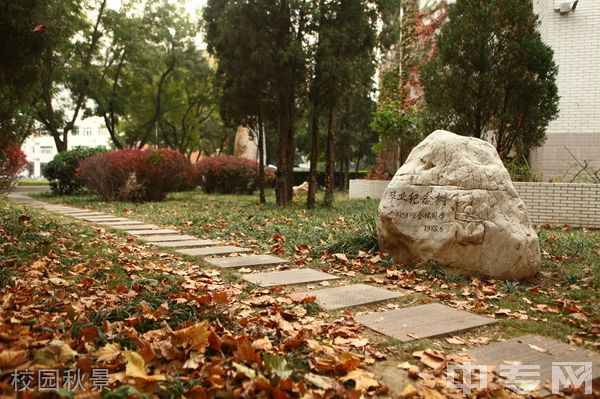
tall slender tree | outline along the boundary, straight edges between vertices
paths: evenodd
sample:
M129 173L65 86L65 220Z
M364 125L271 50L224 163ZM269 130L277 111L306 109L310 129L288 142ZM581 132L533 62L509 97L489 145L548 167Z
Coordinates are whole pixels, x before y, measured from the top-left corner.
M223 94L221 109L225 119L233 124L250 123L261 136L265 126L274 126L276 131L277 153L276 195L278 204L283 205L292 201L294 148L294 132L299 88L303 80L305 61L303 42L306 28L307 14L305 1L285 0L277 3L266 1L242 2L230 2L222 0L210 0L204 12L208 49L217 59ZM265 139L258 137L261 144Z
M68 135L73 129L76 121L85 107L89 92L90 80L89 75L93 66L93 59L98 49L101 33L101 22L106 12L107 0L98 0L93 5L94 13L93 22L89 22L85 14L87 3L82 0L50 0L46 8L47 32L47 39L42 55L40 80L34 103L36 119L53 138L59 153L68 149Z
M31 92L40 75L40 58L47 39L47 30L45 14L45 2L38 0L25 0L21 1L5 0L0 0L0 38L0 97L0 158L2 150L23 140L33 129L31 110L28 106L32 99Z

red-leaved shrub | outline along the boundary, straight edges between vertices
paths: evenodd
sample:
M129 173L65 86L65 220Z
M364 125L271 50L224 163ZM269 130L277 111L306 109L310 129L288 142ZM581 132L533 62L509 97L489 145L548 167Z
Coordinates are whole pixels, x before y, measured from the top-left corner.
M11 146L6 148L0 149L0 193L6 192L13 188L17 181L20 172L24 170L27 164L26 156L19 146Z
M249 159L231 156L220 156L216 157L208 157L201 160L195 164L196 183L207 193L246 194L252 194L255 190L257 186L258 172L258 163ZM265 181L267 184L273 181L275 177L273 170L269 168L265 168Z
M144 187L143 200L155 201L164 199L169 192L180 191L190 188L193 173L193 169L189 160L182 154L174 150L162 149L160 150L149 150L144 152L145 154L143 168L137 171L136 177L138 182Z
M96 193L105 200L156 201L164 199L168 193L182 189L188 186L192 172L191 164L185 156L175 151L163 149L159 150L120 150L97 154L84 160L77 170L77 175L89 190Z

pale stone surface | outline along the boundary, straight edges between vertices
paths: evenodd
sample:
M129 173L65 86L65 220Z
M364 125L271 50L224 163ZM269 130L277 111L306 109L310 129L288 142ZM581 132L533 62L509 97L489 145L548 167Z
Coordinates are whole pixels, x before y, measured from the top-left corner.
M596 382L600 382L600 354L567 344L545 337L534 335L528 335L494 343L464 352L474 359L474 364L487 365L490 369L494 369L496 374L507 378L509 369L503 370L500 366L510 364L539 365L539 381L543 383L535 388L542 388L541 397L547 396L551 393L543 388L546 381L552 381L552 370L553 362L563 362L572 363L589 362L591 367L591 379ZM574 368L576 369L582 366L580 365Z
M232 257L228 257L208 259L207 262L216 266L224 268L233 268L249 266L260 266L282 264L288 263L288 260L281 258L269 255L250 255L248 256Z
M400 263L425 263L429 261L475 273L502 279L519 279L532 276L538 271L540 260L540 250L537 236L531 225L526 207L517 195L508 173L493 146L485 141L438 130L431 134L413 149L406 162L398 171L386 189L379 205L379 240L381 250L388 253Z
M180 233L174 230L166 229L149 229L147 230L127 230L126 232L133 235L138 236L161 235L165 234L173 235L171 234L176 234Z
M325 309L330 310L361 305L402 297L402 293L388 290L381 288L363 284L353 284L344 286L308 291L302 294L305 296L315 296L317 303Z
M187 249L177 250L176 252L186 255L193 256L201 256L222 255L227 254L248 252L252 250L244 248L233 246L213 246L215 247L199 248Z
M110 216L90 216L92 217L88 217L84 218L85 221L94 222L117 222L130 221L130 219L120 217Z
M144 223L144 222L129 220L125 220L127 221L109 222L104 221L96 222L96 224L102 225L106 225L109 227L131 226L132 226L145 224Z
M399 340L403 342L442 335L461 331L495 322L494 319L480 316L439 304L427 304L388 311L359 315L355 317L356 321L375 331Z
M248 128L243 126L239 126L235 136L234 149L234 156L250 159L255 161L258 160L258 140L257 135Z
M151 243L157 246L170 248L185 247L204 247L218 244L219 243L211 240L194 239L195 240L176 241L156 242Z
M338 279L339 277L309 268L304 268L300 269L296 269L280 271L247 274L242 276L243 279L256 285L263 287L268 287L282 285L289 285L298 284L321 281Z
M144 224L146 223L139 224L135 223L137 224L118 225L114 225L110 228L121 230L126 230L129 232L135 233L136 231L147 230L157 230L161 228L160 226L152 224Z
M144 236L139 238L140 240L149 242L150 243L170 242L179 241L187 241L196 239L196 237L188 235L178 234L167 234L163 235L154 235Z
M97 212L85 212L87 213L65 215L78 219L85 219L89 217L98 216L110 216L105 214Z

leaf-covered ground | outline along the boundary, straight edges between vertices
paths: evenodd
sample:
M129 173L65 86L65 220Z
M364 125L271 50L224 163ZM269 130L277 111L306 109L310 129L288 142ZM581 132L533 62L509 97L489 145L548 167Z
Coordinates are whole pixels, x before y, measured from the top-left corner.
M123 233L94 228L63 217L1 203L0 256L0 394L14 394L10 374L16 369L77 368L91 375L94 368L109 369L111 397L123 397L136 392L163 397L359 397L361 393L386 395L386 385L411 397L461 397L446 390L442 371L455 352L497 340L535 332L598 351L599 345L600 233L563 228L538 230L544 257L542 273L527 282L501 282L465 277L432 265L424 267L396 266L382 258L374 249L376 201L348 201L340 194L333 209L304 210L300 201L289 208L258 205L255 196L209 196L194 192L175 194L162 203L99 203L91 197L42 198L50 202L67 203L172 227L203 238L212 238L288 257L299 266L320 268L343 278L336 285L352 282L364 282L403 292L401 300L339 312L323 312L309 299L293 301L287 294L308 286L258 289L243 282L236 273L215 271L196 258L183 259L171 252L134 242ZM360 328L351 318L354 313L435 301L497 318L498 323L454 336L402 344ZM492 384L489 390L501 398L507 392ZM83 379L90 396L91 380Z

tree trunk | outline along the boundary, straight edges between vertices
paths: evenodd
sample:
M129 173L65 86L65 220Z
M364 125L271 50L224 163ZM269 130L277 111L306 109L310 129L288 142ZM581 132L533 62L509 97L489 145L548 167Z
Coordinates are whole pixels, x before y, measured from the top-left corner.
M276 201L277 205L287 205L291 200L289 193L289 186L288 165L291 161L288 159L289 135L288 137L289 116L287 109L286 93L280 94L278 115L277 119L278 141L278 162L276 176Z
M315 200L317 185L317 176L318 154L318 126L319 120L317 110L313 106L313 110L311 126L311 146L310 161L309 182L307 198L307 209L313 209L315 206Z
M259 112L258 119L258 140L259 162L258 178L259 196L259 200L260 204L265 204L266 200L264 184L264 178L265 174L264 165L264 153L263 149L264 145L264 126L261 114Z
M350 165L349 158L347 155L344 161L343 180L343 190L348 190L349 186L349 173Z
M333 202L334 169L333 158L334 130L334 111L333 106L329 108L327 136L326 155L325 187L324 205L328 207L332 206Z

